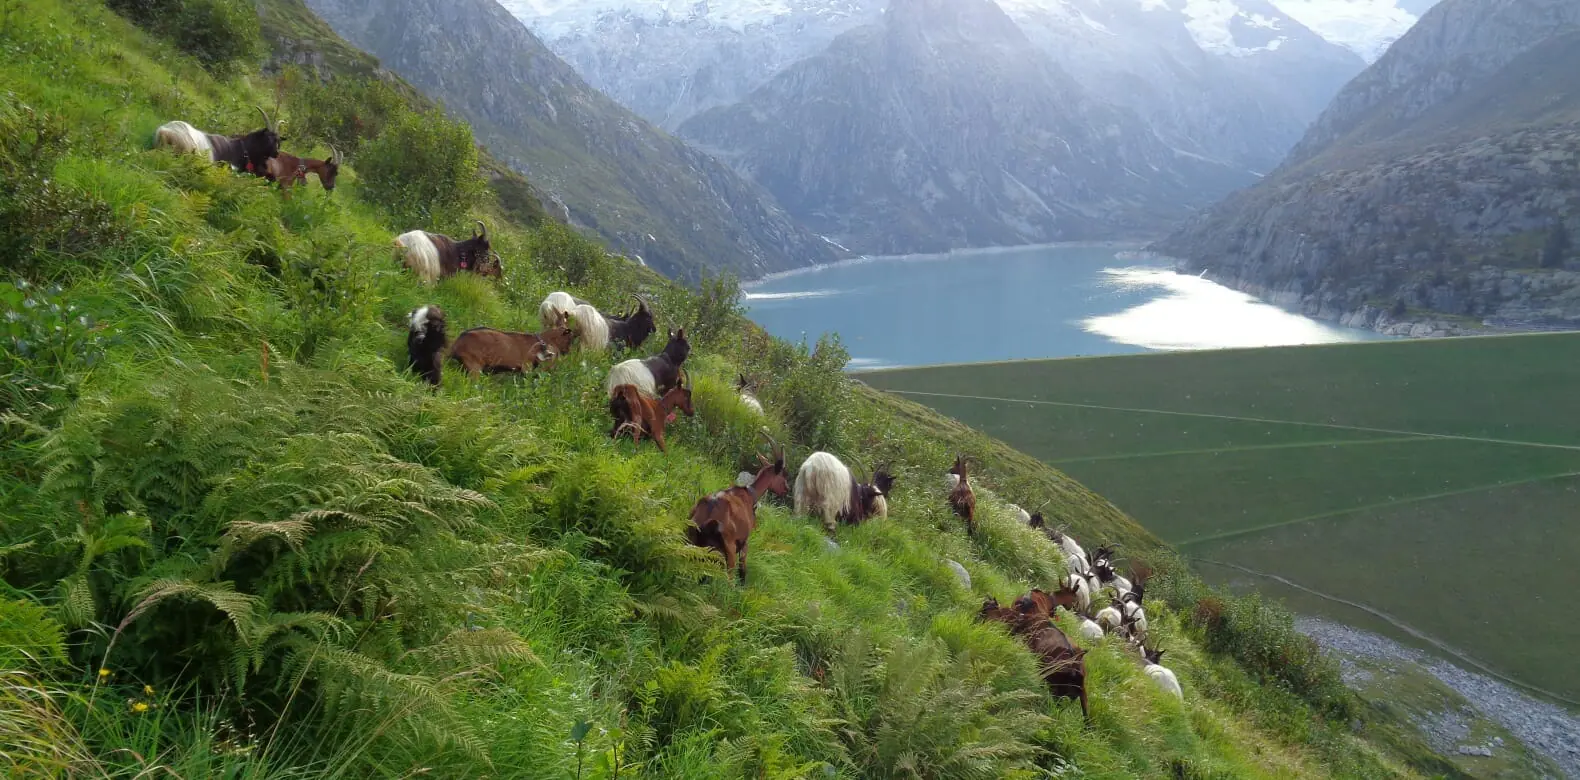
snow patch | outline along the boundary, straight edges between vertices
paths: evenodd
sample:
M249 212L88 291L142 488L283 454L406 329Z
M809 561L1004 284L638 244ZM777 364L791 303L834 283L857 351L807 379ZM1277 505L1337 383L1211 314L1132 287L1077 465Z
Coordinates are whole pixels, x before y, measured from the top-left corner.
M1417 20L1416 16L1398 6L1396 0L1270 0L1278 9L1330 42L1343 46L1353 51L1369 63L1376 60L1391 44L1411 28Z

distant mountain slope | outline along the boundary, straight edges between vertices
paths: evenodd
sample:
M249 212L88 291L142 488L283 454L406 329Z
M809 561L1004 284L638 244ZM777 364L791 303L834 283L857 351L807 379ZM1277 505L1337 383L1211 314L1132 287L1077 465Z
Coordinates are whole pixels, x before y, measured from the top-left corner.
M494 0L308 0L308 5L348 40L375 55L387 66L471 122L479 138L567 208L572 222L592 229L612 245L677 278L694 278L707 269L728 269L748 277L836 259L829 246L794 223L755 186L726 167L655 128L590 87Z
M1265 0L1001 0L997 4L1049 56L1087 90L1135 110L1167 141L1183 150L1260 172L1271 170L1338 89L1365 66L1360 57L1323 39ZM736 103L788 67L827 48L837 36L861 26L881 23L888 0L716 0L695 4L669 0L500 0L595 86L657 124L672 129L705 110Z
M1472 320L1512 327L1580 324L1580 203L1580 3L1564 0L1446 0L1341 93L1280 170L1251 189L1232 196L1156 247L1224 281L1318 316L1418 335L1456 331ZM1409 323L1444 316L1472 319L1426 326Z
M1052 63L1006 14L987 0L895 0L881 23L849 31L823 52L788 69L736 105L706 112L683 123L680 133L725 158L767 188L791 212L817 230L859 251L884 253L938 251L952 248L1147 235L1251 177L1249 173L1167 145L1135 114L1095 99Z

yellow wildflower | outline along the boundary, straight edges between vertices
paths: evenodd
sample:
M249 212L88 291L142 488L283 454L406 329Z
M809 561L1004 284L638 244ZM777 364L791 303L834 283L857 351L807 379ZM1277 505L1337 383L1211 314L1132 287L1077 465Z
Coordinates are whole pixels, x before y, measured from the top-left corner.
M98 676L101 680L110 676L111 672L108 668L100 668L98 671Z
M131 707L134 712L143 713L149 710L150 706L147 702L134 702Z
M145 695L152 696L155 692L154 688L150 685L143 685L143 691Z

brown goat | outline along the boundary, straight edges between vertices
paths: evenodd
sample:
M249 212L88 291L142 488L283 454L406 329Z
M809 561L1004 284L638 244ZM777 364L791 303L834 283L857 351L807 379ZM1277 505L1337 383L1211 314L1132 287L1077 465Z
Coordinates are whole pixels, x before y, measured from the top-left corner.
M544 361L555 357L559 354L536 334L502 331L485 327L468 329L456 338L450 350L450 358L462 365L465 370L475 378L482 373L519 373L535 368Z
M303 158L281 152L275 157L268 160L264 167L265 178L279 182L283 197L289 197L289 189L293 184L300 183L305 186L307 173L316 174L326 192L332 192L335 188L338 171L343 159L341 154L331 146L331 158L324 160Z
M1062 630L1051 624L1045 623L1026 635L1027 646L1041 659L1040 672L1054 697L1079 700L1084 718L1090 720L1085 682L1086 674L1084 660L1087 651L1074 646Z
M977 528L974 515L976 504L974 493L969 484L966 459L962 456L957 456L954 466L950 469L949 473L959 476L959 481L949 495L949 502L955 514L963 518L966 524L968 535L975 536Z
M695 546L715 549L724 555L726 570L737 570L739 583L744 584L746 579L746 556L749 536L756 526L756 506L762 496L769 491L783 498L789 490L785 477L785 464L782 447L765 430L759 432L771 445L772 457L758 456L760 468L750 485L730 487L698 500L691 513L692 527L687 529L688 540Z
M679 379L679 384L665 393L661 399L655 400L647 397L634 385L627 384L616 387L609 403L609 410L614 419L609 438L614 439L623 431L631 434L634 443L639 444L644 434L652 438L661 452L668 452L664 441L665 427L677 408L689 417L695 416L692 401L692 391L682 370Z
M575 330L570 327L570 316L568 312L561 312L552 325L545 323L545 329L534 335L552 350L551 359L567 354L570 350L577 334Z

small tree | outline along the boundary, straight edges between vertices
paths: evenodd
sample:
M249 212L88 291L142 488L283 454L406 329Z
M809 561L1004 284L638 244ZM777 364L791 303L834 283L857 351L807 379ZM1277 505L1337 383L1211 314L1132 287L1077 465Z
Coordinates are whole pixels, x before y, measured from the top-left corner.
M1564 221L1560 219L1549 232L1546 243L1542 251L1540 265L1544 268L1556 268L1562 266L1571 249L1571 239Z
M469 126L463 122L451 120L438 110L423 113L407 113L391 123L378 137L364 146L356 161L363 198L389 212L396 228L454 229L461 226L486 193L486 185L479 171L478 152Z
M309 72L292 67L281 77L285 90L285 110L290 119L292 139L316 141L336 147L341 152L355 156L364 143L376 137L408 111L406 98L387 82L373 78L342 76L323 82Z
M712 345L715 339L733 331L738 326L743 310L740 304L741 293L738 278L732 273L724 272L716 276L702 275L697 294L697 311L693 327L698 343Z

